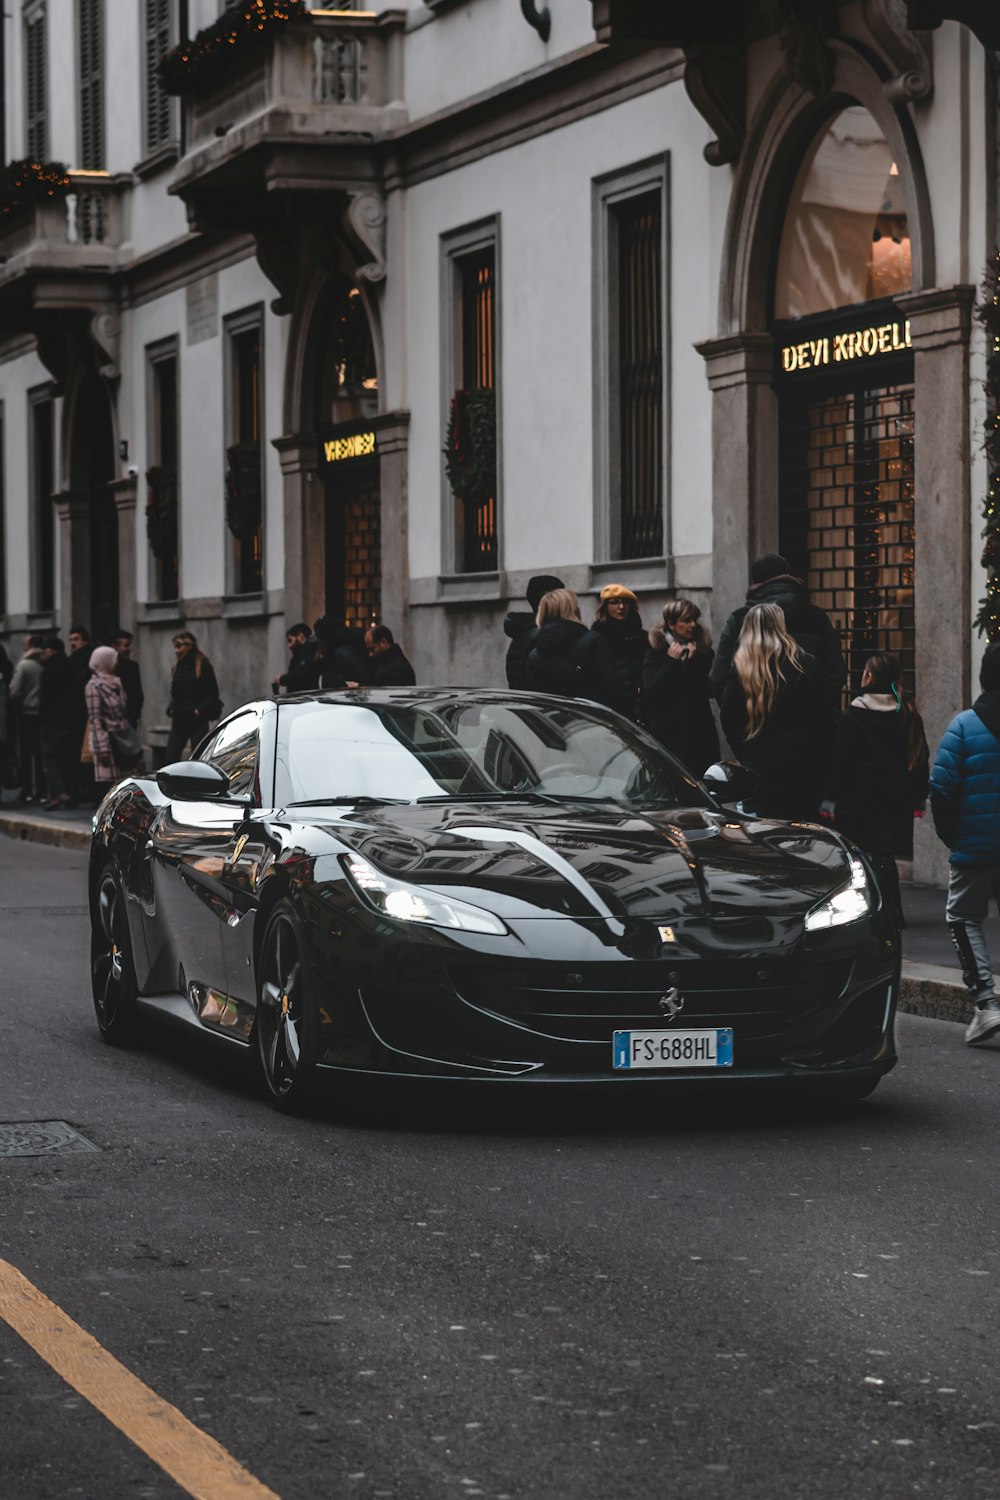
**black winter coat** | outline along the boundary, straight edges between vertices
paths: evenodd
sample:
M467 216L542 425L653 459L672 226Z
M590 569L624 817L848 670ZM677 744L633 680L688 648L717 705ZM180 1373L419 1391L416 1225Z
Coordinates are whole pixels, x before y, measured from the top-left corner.
M758 774L758 785L751 803L761 816L794 819L816 819L827 781L833 720L826 689L813 656L803 655L804 672L790 671L779 690L768 718L756 736L746 739L747 717L745 693L735 670L731 669L724 688L721 707L722 727L737 759Z
M505 663L507 683L511 689L520 690L527 687L527 674L526 669L527 659L537 627L534 613L522 611L513 611L508 613L504 621L504 631L511 643L508 648Z
M660 629L650 632L651 647L645 653L642 671L641 718L649 731L697 777L719 757L719 741L710 701L708 682L714 653L708 648L682 659L671 657L667 650L673 639Z
M624 693L614 659L606 641L578 621L559 619L549 621L537 629L527 658L526 671L528 689L558 696L591 699L618 711L624 707Z
M648 637L638 612L633 610L621 621L610 618L596 620L591 628L605 639L610 647L623 688L625 711L629 717L636 718L643 673L643 664L648 646Z
M175 667L171 681L170 699L167 711L177 729L203 730L221 714L222 706L216 677L211 662L203 657L199 669L193 652L189 652Z
M847 675L839 638L826 612L810 602L808 591L802 581L789 575L782 575L748 588L745 605L732 612L722 630L710 676L710 691L721 702L744 619L750 607L756 604L771 603L782 607L787 630L802 650L815 658L821 681L825 684L831 709L839 708L843 686Z
M416 680L414 670L399 645L394 643L388 650L369 658L368 684L376 687L407 686L415 685Z
M137 727L144 703L144 694L142 686L140 669L137 662L128 657L119 657L116 673L122 683L126 700L126 716L133 728Z
M869 853L912 858L914 812L924 809L928 791L928 747L924 738L922 755L914 769L908 770L906 722L890 694L866 694L854 700L848 709L839 715L834 759L831 770L830 795L835 804L836 828Z
M320 675L320 666L317 657L317 642L307 641L292 648L288 670L278 678L279 684L290 694L314 689L319 685Z
M64 653L56 653L43 663L40 684L39 727L56 733L72 732L78 721L78 706L77 701L78 673L71 661Z

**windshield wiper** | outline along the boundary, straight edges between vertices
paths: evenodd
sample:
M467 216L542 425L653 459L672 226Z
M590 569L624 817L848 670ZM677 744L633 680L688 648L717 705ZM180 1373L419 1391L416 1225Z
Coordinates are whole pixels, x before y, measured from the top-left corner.
M285 808L346 805L361 806L370 806L394 804L399 805L409 805L410 799L387 797L377 797L366 795L344 795L333 797L318 797L284 803Z

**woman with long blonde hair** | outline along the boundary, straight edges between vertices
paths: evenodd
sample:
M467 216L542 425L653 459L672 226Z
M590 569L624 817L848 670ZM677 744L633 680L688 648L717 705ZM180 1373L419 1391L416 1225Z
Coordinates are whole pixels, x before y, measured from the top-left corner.
M700 622L700 610L694 602L684 597L667 602L662 611L663 624L650 629L642 670L641 718L648 730L696 776L700 776L719 756L719 743L709 696L709 675L714 656L709 635Z
M815 659L800 648L786 629L783 610L773 603L752 606L744 618L731 669L724 688L721 709L722 726L733 751L759 778L753 805L761 815L804 820L818 816L831 746L832 716L824 697Z

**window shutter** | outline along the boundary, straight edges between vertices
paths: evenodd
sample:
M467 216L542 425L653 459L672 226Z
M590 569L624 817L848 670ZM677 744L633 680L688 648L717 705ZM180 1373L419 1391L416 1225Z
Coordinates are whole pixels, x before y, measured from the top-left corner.
M87 170L102 170L105 164L104 98L103 77L103 34L101 8L101 0L77 0L80 138L79 147L80 166Z
M144 47L145 53L145 86L144 149L148 156L171 140L171 99L161 85L158 73L159 63L171 47L170 0L143 0Z
M45 23L45 9L36 9L25 23L26 95L26 154L33 161L42 162L47 159L46 78Z

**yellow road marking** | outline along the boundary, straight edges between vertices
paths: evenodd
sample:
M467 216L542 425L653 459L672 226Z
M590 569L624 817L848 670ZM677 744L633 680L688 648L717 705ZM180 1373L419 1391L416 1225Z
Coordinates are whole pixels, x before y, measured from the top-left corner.
M134 1375L10 1264L0 1259L0 1319L7 1323L48 1365L196 1500L279 1500L278 1496L244 1469L218 1442L191 1422Z

